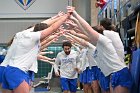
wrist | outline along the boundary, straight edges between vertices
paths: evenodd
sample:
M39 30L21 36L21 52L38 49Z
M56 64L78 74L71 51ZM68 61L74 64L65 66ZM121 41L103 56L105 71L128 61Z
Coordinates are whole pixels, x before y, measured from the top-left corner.
M75 11L73 11L73 15L76 16L77 14L77 12Z

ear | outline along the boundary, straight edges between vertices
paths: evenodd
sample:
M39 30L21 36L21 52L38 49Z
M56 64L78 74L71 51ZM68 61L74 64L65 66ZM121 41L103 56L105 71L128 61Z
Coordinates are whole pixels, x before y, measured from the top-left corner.
M101 25L100 26L102 30L104 30L106 29Z

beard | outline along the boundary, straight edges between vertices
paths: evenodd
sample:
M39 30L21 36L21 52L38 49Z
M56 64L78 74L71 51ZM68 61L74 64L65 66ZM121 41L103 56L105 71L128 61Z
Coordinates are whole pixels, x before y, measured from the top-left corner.
M69 55L70 54L70 50L69 52L65 52L66 55Z

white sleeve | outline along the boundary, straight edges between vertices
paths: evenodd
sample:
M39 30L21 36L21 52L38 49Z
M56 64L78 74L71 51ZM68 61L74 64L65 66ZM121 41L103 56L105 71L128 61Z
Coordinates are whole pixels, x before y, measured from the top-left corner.
M81 67L81 63L80 58L77 54L76 62L77 64L77 68L80 68Z
M54 69L55 73L57 73L59 69L60 68L58 68L60 63L59 54L58 54L55 60Z
M40 40L41 34L41 32L30 32L30 35L33 41L37 41Z
M94 49L95 51L96 47L95 46L88 42L88 46L90 49Z
M80 52L80 48L79 47L74 45L75 49L76 47L77 52L81 53Z
M1 64L1 66L7 66L8 65L13 53L14 43L13 45L14 39L11 45L7 51L7 53L5 57L5 58Z
M87 48L86 51L85 49L81 59L81 65L80 70L83 70L84 66L85 66L87 61L86 60L87 55L86 57L87 52Z

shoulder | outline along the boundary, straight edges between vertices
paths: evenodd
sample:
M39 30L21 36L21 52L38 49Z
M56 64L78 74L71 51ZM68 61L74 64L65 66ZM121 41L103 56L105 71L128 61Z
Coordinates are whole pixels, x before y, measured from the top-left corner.
M57 56L61 56L64 55L64 51L62 51L58 53Z
M77 54L77 51L73 50L71 50L71 54Z

